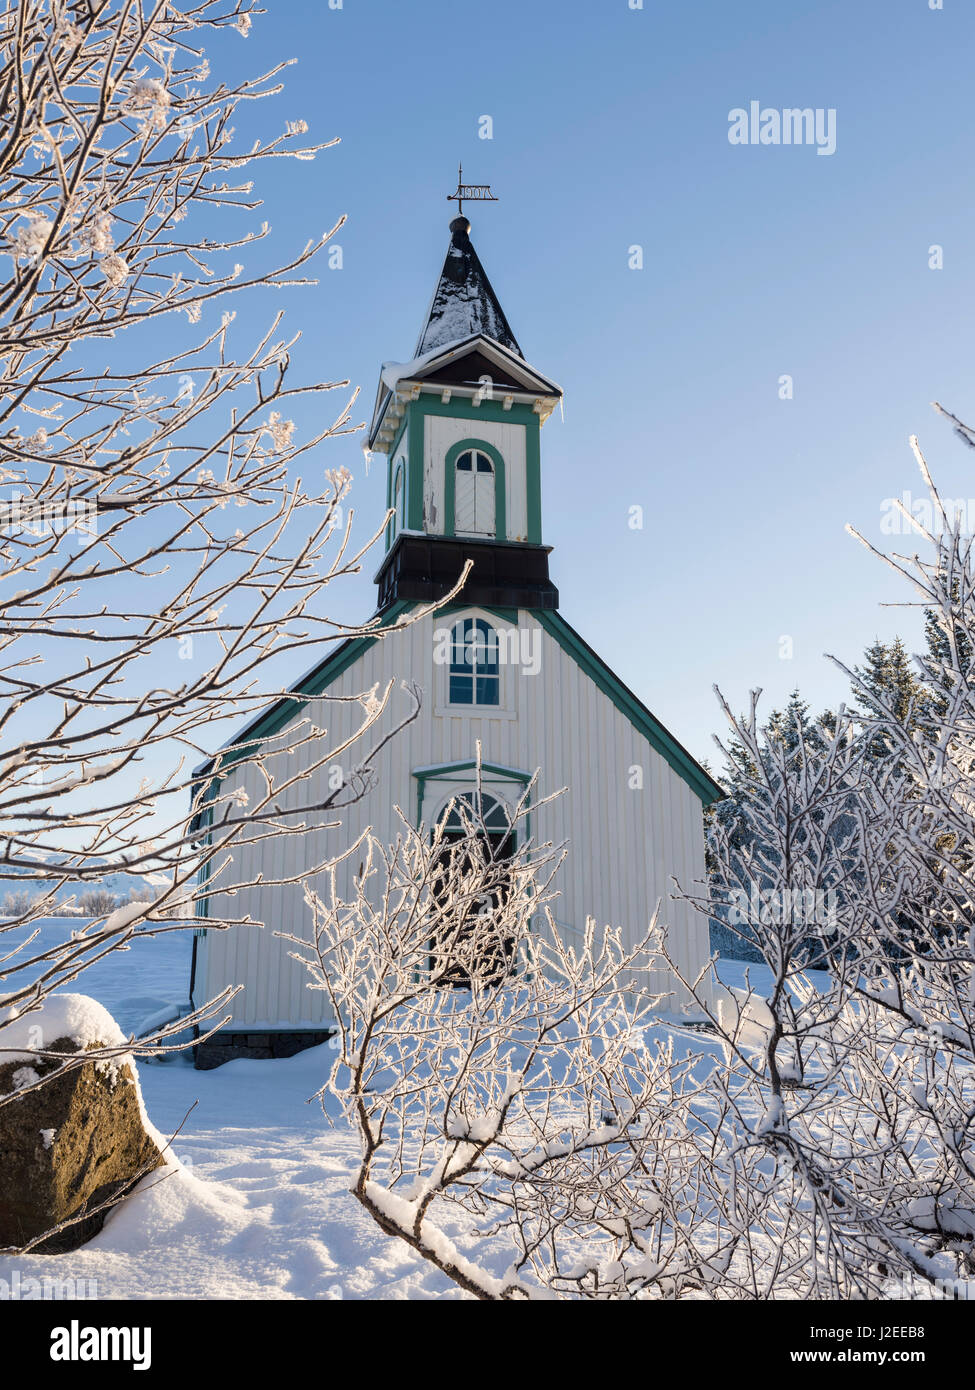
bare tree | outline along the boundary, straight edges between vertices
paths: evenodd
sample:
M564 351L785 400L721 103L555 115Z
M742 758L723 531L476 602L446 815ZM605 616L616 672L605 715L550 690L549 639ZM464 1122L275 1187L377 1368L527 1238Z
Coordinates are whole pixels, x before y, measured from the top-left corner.
M0 906L0 914L8 918L20 918L29 913L37 895L36 890L21 889L8 891L5 895Z
M262 756L247 744L226 747L202 773L191 770L219 739L220 723L294 694L278 675L288 654L377 628L345 626L326 615L327 585L359 569L362 551L352 546L348 470L323 470L314 450L352 427L348 382L294 384L288 362L297 334L283 335L280 315L242 352L235 343L230 295L310 283L304 269L332 233L317 235L279 264L265 262L266 224L253 226L252 166L269 159L309 160L331 143L303 144L306 122L291 119L275 137L240 147L233 121L252 103L280 92L280 66L234 85L212 80L201 41L208 33L218 45L246 38L255 12L250 0L0 0L0 237L8 273L0 289L0 482L5 490L0 541L0 817L0 878L36 892L0 930L0 1019L21 1015L139 932L180 930L171 910L195 912L198 874L214 889L236 839L287 833L278 804L298 775L265 769L263 794L249 807L220 790L227 763ZM153 904L130 904L71 934L39 939L32 924L110 873L152 890ZM359 729L343 745L358 771L342 792L321 800L307 771L288 808L324 820L369 783L372 731L391 698L390 688L362 693ZM327 700L315 700L274 744L278 753L315 740L312 773L337 755L327 735ZM301 397L319 404L336 389L344 393L331 422L302 435L289 413ZM190 1020L205 1027L218 1019L225 996ZM215 915L207 926L218 931L232 920ZM172 1035L165 1029L145 1044L152 1048ZM145 775L153 759L166 773Z
M891 1276L878 1274L872 1237L854 1232L838 1252L832 1190L815 1194L819 1173L799 1138L830 1123L835 1094L825 1082L804 1096L795 1135L780 1132L786 1097L799 1074L783 1060L780 1043L795 1040L784 1026L774 1048L746 1034L747 999L734 1019L724 1010L709 1037L687 1033L683 1050L653 1016L661 997L646 989L647 972L669 960L665 931L653 923L644 941L627 951L617 930L589 921L576 938L555 926L548 908L559 852L523 841L509 860L486 852L486 829L471 815L463 836L452 842L406 823L395 845L385 848L370 836L350 852L363 857L349 894L338 892L338 868L326 887L307 891L315 922L315 943L288 937L318 988L326 989L339 1024L335 1062L320 1097L337 1097L362 1145L352 1193L387 1234L405 1242L471 1296L491 1301L541 1297L597 1299L852 1297L880 1290ZM810 1063L817 1039L802 1035L802 1066L829 1067L820 1056ZM802 1024L792 997L776 1013ZM822 1026L830 1017L812 998L807 1008ZM838 1034L828 1043L838 1057L849 1049Z
M108 915L120 905L117 895L107 890L95 888L82 893L78 899L78 906L86 916L95 917L103 917ZM144 896L140 901L145 901Z
M975 910L972 875L975 860L975 669L975 565L962 518L943 504L915 439L911 442L931 499L927 521L901 509L906 532L927 542L928 556L882 556L913 591L943 633L943 660L918 660L925 701L924 720L915 721L874 693L872 718L855 722L840 711L834 736L763 741L756 726L754 695L750 718L735 718L722 700L748 794L742 798L745 835L714 825L710 845L714 869L709 893L696 898L700 910L742 922L773 977L761 991L726 991L716 1022L739 1078L735 1103L745 1137L736 1153L764 1149L781 1174L777 1230L784 1233L790 1206L806 1229L809 1257L803 1278L785 1277L798 1246L774 1239L781 1261L780 1283L803 1296L887 1297L920 1291L968 1298L975 1293ZM809 938L817 938L830 975L812 984L805 971ZM859 673L843 666L858 696L868 695Z
M308 966L314 987L327 991L339 1025L335 1062L321 1097L337 1096L362 1145L352 1193L386 1233L404 1241L468 1293L480 1299L645 1296L707 1286L714 1249L697 1244L702 1222L714 1229L710 1202L696 1215L691 1195L708 1183L703 1159L711 1137L690 1123L689 1107L697 1091L693 1060L643 1036L660 996L648 992L647 973L657 960L654 931L634 949L624 948L619 932L589 923L570 941L558 930L549 909L560 850L532 844L523 833L531 787L511 818L511 844L493 847L481 814L481 795L454 804L462 832L404 825L394 846L383 846L370 834L348 854L361 860L348 895L339 891L340 863L306 896L316 924L313 943L288 935L294 955ZM470 1256L445 1231L459 1219L478 1233ZM490 1237L501 1246L501 1271L492 1269Z
M709 884L676 886L703 914L736 924L761 953L764 966L737 988L684 978L661 924L632 954L615 931L589 924L577 940L558 932L548 912L552 875L562 852L522 841L509 859L489 854L486 828L470 815L459 841L407 825L391 848L366 837L350 892L337 872L307 893L316 924L315 943L292 942L341 1021L336 1060L322 1096L337 1095L363 1146L352 1192L385 1232L404 1241L474 1297L885 1299L909 1296L968 1298L975 1294L975 568L971 537L940 497L917 450L931 496L932 522L910 522L932 548L929 558L886 556L941 628L943 658L920 663L928 697L921 724L875 698L870 718L839 711L833 730L764 738L754 693L749 715L737 718L723 699L743 793L736 823L712 822ZM653 997L640 990L640 974L656 957L676 972L711 1022L689 1053L653 1026Z

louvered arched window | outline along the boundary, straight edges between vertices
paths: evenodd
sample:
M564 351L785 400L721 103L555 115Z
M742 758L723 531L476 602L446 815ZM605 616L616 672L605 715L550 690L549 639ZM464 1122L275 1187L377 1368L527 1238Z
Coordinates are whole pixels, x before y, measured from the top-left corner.
M470 449L460 454L454 462L455 476L454 499L454 534L494 536L496 531L495 465L486 453L477 449Z

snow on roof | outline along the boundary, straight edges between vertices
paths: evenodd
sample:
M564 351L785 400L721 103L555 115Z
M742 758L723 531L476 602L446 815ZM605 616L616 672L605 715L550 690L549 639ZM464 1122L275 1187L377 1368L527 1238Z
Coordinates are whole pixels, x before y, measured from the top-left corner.
M559 399L562 394L561 388L530 365L523 356L479 332L462 338L446 342L406 362L387 361L382 364L375 405L369 433L369 448L373 446L390 399L404 381L413 381L424 376L427 369L460 357L466 351L478 350L485 356L497 360L500 369L513 381L524 380L520 389L532 394L542 393Z
M381 384L390 391L395 390L401 381L415 378L436 362L479 342L487 349L492 345L485 341L485 334L473 333L461 338L445 342L407 362L387 361L381 365ZM521 371L543 383L555 394L561 394L560 388L529 366L520 353ZM517 374L518 368L512 363L512 368ZM492 339L495 347L500 346Z
M457 217L450 223L451 241L440 277L415 351L418 358L431 350L482 333L523 358L522 352L514 336L494 291L469 238L470 224L465 217Z
M414 377L421 372L431 363L467 342L478 335L467 334L466 336L454 340L446 341L407 362L384 361L381 370L381 379L384 386L390 390L395 390L400 381Z

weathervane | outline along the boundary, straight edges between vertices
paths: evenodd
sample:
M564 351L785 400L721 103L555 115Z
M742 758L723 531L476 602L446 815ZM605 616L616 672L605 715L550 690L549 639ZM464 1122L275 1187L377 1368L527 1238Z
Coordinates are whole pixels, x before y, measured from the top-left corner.
M462 174L462 165L458 165L458 185L455 193L447 196L447 201L456 201L458 205L458 213L462 215L462 200L475 201L498 201L498 199L491 191L490 185L482 185L464 184Z

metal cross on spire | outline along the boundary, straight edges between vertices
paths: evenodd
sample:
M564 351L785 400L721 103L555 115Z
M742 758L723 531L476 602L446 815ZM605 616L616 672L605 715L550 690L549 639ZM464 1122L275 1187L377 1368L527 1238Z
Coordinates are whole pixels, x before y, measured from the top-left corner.
M483 185L463 184L462 165L458 165L458 183L456 193L447 196L447 201L456 201L458 205L458 214L462 214L462 201L465 199L469 201L498 201L498 199L491 191L490 185Z

